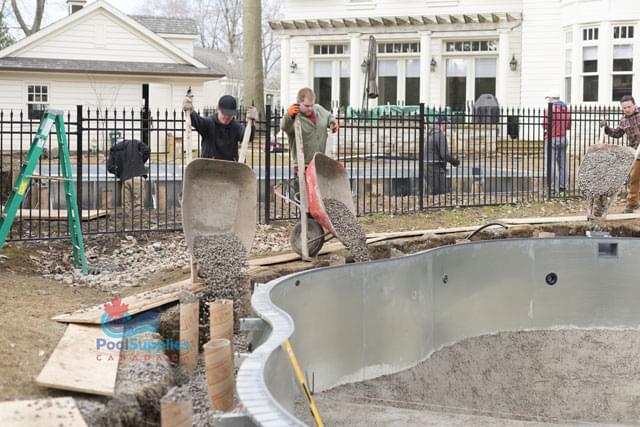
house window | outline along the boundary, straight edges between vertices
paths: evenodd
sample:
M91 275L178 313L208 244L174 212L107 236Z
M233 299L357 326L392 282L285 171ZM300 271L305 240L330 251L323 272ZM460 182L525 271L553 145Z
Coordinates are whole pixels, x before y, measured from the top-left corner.
M420 85L420 59L407 59L405 67L405 105L419 105Z
M494 40L480 40L476 41L456 41L446 42L446 52L493 52L497 51L497 42Z
M633 66L633 47L630 45L613 45L613 52L612 75L612 101L618 101L623 95L630 95L632 92Z
M598 53L598 46L587 46L583 48L583 65L582 69L583 73L583 102L598 102L598 91L599 77L597 73L598 71L598 63L597 59Z
M386 104L397 105L397 93L398 71L398 60L378 60L378 88L379 92L378 105L384 105Z
M571 102L571 89L572 61L573 49L565 49L565 67L564 74L565 72L564 85L564 98L568 104Z
M466 85L467 63L467 59L456 58L447 60L446 79L446 105L451 107L454 111L460 111L465 109L466 97Z
M350 54L350 44L322 44L320 45L313 45L313 55L346 55Z
M583 28L583 32L582 39L584 41L597 41L599 36L599 31L598 27L592 27L590 28Z
M27 85L27 96L28 118L31 120L40 120L48 106L49 100L49 94L48 85L37 84Z
M620 26L614 26L613 29L613 38L616 39L632 39L634 36L634 26L632 25L622 25Z
M378 54L390 54L413 53L420 53L420 42L382 42L378 44Z
M331 109L332 91L332 61L316 61L314 64L314 91L316 95L316 103L321 105L325 108L329 110Z
M340 66L339 89L339 107L345 107L349 105L350 99L350 61L340 61Z
M496 95L496 59L492 58L479 58L475 60L475 99L477 100L481 94L487 94Z

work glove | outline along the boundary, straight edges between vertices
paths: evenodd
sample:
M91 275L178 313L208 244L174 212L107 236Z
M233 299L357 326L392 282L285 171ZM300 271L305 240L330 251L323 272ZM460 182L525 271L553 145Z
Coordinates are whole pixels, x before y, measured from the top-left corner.
M454 157L455 158L452 158L450 162L453 167L458 167L460 163L460 161L459 159Z
M599 124L601 128L607 128L608 126L607 121L605 120L601 120Z
M183 110L184 111L191 111L193 110L193 106L192 97L188 96L186 96L183 101L183 106L182 104Z
M257 107L251 107L247 110L246 115L246 120L247 122L251 120L256 121L258 117Z
M336 133L338 132L340 127L338 123L334 121L333 121L331 122L330 123L330 128L332 133Z
M288 108L287 113L291 119L295 119L296 116L299 112L299 108L298 104L291 104Z

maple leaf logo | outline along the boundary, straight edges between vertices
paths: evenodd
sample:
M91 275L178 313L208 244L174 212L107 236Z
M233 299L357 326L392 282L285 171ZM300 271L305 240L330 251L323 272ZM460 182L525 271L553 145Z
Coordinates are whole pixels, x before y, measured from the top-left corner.
M104 310L109 316L113 320L118 319L122 317L126 314L128 310L128 304L123 304L121 298L117 296L109 303L105 304Z

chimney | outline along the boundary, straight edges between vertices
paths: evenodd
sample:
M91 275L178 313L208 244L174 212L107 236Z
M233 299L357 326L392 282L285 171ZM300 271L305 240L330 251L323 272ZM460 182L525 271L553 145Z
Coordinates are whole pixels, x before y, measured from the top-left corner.
M86 4L86 0L67 0L68 10L68 14L70 15L82 9Z

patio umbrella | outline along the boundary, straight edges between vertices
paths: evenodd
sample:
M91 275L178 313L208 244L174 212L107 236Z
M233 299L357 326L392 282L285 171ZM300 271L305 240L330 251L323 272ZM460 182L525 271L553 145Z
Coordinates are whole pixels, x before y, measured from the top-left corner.
M368 52L365 61L366 67L365 71L366 73L364 85L365 83L363 94L362 105L362 109L366 110L368 106L368 99L373 99L378 97L377 74L377 43L374 36L370 36L369 39Z

